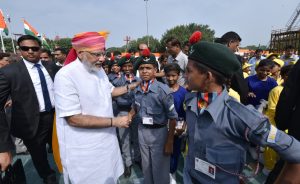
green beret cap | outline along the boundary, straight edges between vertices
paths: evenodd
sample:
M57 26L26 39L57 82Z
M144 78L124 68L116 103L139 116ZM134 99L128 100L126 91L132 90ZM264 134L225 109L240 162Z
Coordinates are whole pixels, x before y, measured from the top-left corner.
M198 42L192 46L190 54L188 58L195 61L200 63L215 71L216 71L222 74L226 77L230 76L236 72L241 68L240 63L237 58L233 52L229 50L230 49L222 44L202 41L201 41L199 42Z
M118 61L119 60L113 57L112 56L109 64L109 67L111 67L116 64L117 65L119 65Z
M119 66L121 66L128 63L133 63L135 58L129 54L127 54L121 58L118 62Z
M154 55L150 55L149 57L142 57L144 56L139 57L135 63L134 68L136 70L138 70L139 66L143 64L151 64L156 66L157 68L158 66L158 64Z
M152 55L148 49L144 49L142 53L142 56L139 57L135 63L134 68L134 70L138 70L139 66L142 64L151 64L156 66L157 68L158 66L158 64L156 60L156 58L153 54Z

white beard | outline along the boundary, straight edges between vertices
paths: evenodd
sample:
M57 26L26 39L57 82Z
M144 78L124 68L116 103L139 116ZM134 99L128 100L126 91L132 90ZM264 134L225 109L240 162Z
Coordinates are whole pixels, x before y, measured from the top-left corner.
M96 65L89 62L85 60L82 60L82 62L84 66L88 71L88 72L93 73L99 72L100 70L100 68L96 66Z

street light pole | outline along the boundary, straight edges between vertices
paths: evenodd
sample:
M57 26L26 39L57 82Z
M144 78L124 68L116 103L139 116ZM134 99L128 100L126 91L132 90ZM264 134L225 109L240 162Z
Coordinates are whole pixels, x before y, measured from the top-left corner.
M147 40L148 44L147 42L148 47L150 47L149 42L149 37L148 26L149 28L148 23L148 1L150 0L144 0L146 3L146 18L147 32Z

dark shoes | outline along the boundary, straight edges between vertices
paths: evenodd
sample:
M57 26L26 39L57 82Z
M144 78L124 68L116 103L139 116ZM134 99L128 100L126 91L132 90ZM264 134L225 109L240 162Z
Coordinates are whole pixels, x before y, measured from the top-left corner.
M56 173L52 174L43 179L44 184L59 184L59 183L56 178L56 174L54 174Z
M124 176L125 178L129 178L131 175L131 166L127 167L125 167L124 174Z

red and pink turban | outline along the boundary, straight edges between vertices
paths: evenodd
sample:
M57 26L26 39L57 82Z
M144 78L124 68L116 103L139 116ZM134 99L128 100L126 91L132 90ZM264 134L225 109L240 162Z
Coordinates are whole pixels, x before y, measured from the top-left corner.
M72 40L72 47L77 51L88 51L103 50L105 47L105 38L102 36L97 32L83 32L85 33L80 33L74 36L74 37Z
M104 50L105 48L105 39L106 35L103 35L102 32L83 32L85 33L80 33L75 35L71 42L72 42L72 47L73 47L70 51L64 63L64 65L66 65L70 63L75 60L76 60L77 56L76 51L93 51Z

